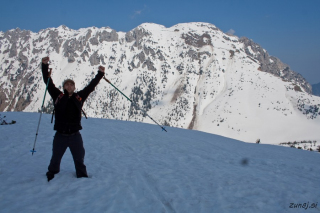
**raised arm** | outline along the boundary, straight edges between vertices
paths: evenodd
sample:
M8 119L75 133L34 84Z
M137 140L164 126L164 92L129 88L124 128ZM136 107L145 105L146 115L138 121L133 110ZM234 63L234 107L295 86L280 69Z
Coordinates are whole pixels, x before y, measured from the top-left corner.
M83 102L86 100L90 93L94 91L95 88L99 82L103 77L105 72L105 67L99 65L98 72L96 75L86 87L82 90L78 92L79 96L82 98Z
M49 59L49 57L46 57L42 59L42 72L44 83L47 84L49 79L48 90L48 91L53 100L55 101L55 100L62 92L57 88L56 87L52 81L51 77L50 79L49 77L49 73L48 71L49 67L48 63Z

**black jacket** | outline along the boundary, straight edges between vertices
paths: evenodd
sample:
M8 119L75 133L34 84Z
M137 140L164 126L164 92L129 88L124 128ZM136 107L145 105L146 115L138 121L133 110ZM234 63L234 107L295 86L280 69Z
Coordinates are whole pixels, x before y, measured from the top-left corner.
M67 91L64 91L64 94L60 96L63 93L53 84L51 77L48 86L48 91L52 98L54 103L55 113L55 119L54 130L57 130L59 132L69 134L67 133L72 133L82 129L81 122L81 112L83 104L89 95L94 90L96 86L104 75L104 73L99 70L94 79L82 90L76 93L69 97ZM46 85L48 81L48 65L42 63L42 69L43 79Z

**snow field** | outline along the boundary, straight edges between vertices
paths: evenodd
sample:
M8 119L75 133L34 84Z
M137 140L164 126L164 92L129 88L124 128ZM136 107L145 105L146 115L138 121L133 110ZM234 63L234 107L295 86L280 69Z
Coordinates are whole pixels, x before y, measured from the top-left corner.
M90 178L77 180L70 151L67 150L61 164L61 171L52 181L47 182L45 175L50 160L54 131L50 121L51 115L43 114L36 147L37 152L33 155L28 151L32 149L39 113L4 112L8 119L17 121L15 125L0 126L0 212L149 212L291 212L290 203L319 202L320 192L320 157L318 153L271 145L247 143L203 132L167 127L168 133L164 132L156 125L92 118L82 120L83 127L82 134L86 151L85 161ZM308 212L318 212L318 209L308 209Z

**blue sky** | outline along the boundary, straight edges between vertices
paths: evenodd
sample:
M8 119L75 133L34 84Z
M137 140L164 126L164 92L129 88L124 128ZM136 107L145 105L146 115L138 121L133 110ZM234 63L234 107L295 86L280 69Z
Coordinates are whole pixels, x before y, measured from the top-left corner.
M178 23L193 22L205 22L212 23L225 32L231 30L239 37L245 36L259 44L271 54L289 65L291 69L301 74L312 84L320 82L320 0L230 0L183 0L160 0L135 0L104 0L73 0L40 1L36 0L29 1L19 0L1 0L0 17L0 31L5 31L16 28L37 32L42 29L64 25L74 29L84 28L93 26L100 27L108 26L117 31L122 31L126 32L145 22L155 23L170 27Z

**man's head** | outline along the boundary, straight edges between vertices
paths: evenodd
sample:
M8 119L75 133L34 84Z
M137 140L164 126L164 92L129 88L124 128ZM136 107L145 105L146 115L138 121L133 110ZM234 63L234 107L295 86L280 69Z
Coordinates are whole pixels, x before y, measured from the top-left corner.
M66 79L63 83L63 89L67 91L69 95L72 95L74 93L75 89L75 83L74 81L70 79Z

